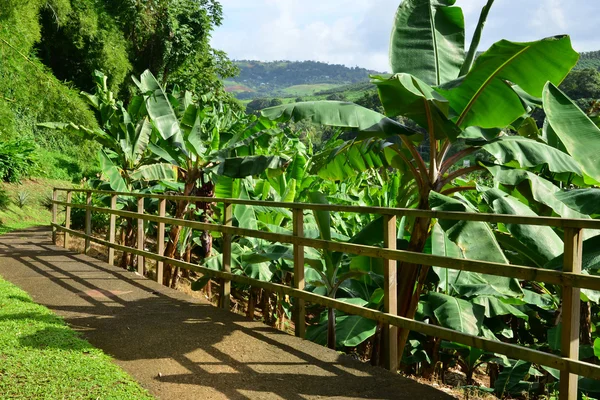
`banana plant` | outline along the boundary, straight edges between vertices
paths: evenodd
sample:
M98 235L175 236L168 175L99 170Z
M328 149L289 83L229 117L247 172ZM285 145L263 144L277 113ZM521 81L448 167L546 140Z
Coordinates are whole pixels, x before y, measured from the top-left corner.
M178 178L183 183L182 192L184 196L214 197L215 183L218 177L237 178L259 174L268 169L278 169L286 164L287 159L276 155L262 155L257 150L262 146L267 147L273 134L278 133L271 130L273 123L267 120L245 115L235 111L211 94L195 97L189 92L182 92L176 87L169 94L159 83L150 71L146 71L135 82L144 96L144 105L157 132L156 140L148 145L152 153L176 169ZM181 228L177 226L172 226L164 256L171 257L175 255ZM212 204L200 201L196 203L197 210L202 211L200 222L209 222L212 216ZM179 276L170 265L165 265L164 284L174 287ZM202 244L203 256L210 256L212 248L212 236L207 232L202 233ZM179 201L175 213L175 218L183 218L187 213L189 201Z
M98 142L102 147L98 152L102 174L98 188L109 189L120 192L138 192L147 190L151 183L162 182L175 182L177 176L172 165L163 162L148 150L154 130L153 124L144 106L143 96L134 96L127 107L117 100L107 85L108 77L100 71L95 71L94 76L96 90L94 94L82 92L82 96L96 113L100 128L92 129L73 123L42 123L44 127L63 130ZM131 220L125 219L124 242L131 247L135 242L135 230ZM120 208L132 211L137 209L136 198L122 196L118 198ZM124 269L135 259L125 252L120 264Z
M352 103L324 101L289 104L263 110L262 115L279 122L306 120L355 132L355 138L328 154L328 166L333 169L339 158L352 160L352 167L359 171L374 167L396 168L408 177L416 188L417 195L408 206L426 210L476 211L466 200L469 192L477 192L477 186L464 177L476 171L490 171L498 184L507 190L513 174L526 174L525 179L543 186L552 196L535 198L536 203L553 203L552 211L561 216L569 208L555 199L553 188L537 181L547 174L564 184L575 181L590 185L598 181L598 162L595 148L597 127L590 121L579 121L580 116L557 87L578 61L578 54L573 50L568 36L558 36L525 43L502 41L496 43L474 60L482 30L494 0L489 0L483 10L469 50L465 53L464 17L461 9L451 0L404 0L395 17L390 48L391 75L373 75L371 80L377 86L384 110L384 115ZM407 223L410 233L409 251L422 252L431 234L433 225L438 223L449 241L458 245L459 251L455 256L504 263L509 262L490 227L484 223L457 223L418 218ZM430 267L401 262L398 269L398 309L401 316L414 318ZM529 115L542 105L547 110L549 124L545 130L538 130ZM497 193L490 197L494 212L518 212ZM430 151L426 159L419 153L418 146L425 140L429 141ZM401 357L409 333L403 329L398 340ZM578 134L571 122L577 119L587 134ZM487 164L474 158L475 153L487 155L492 162ZM529 231L521 236L542 243L546 237L532 237ZM503 278L503 286L516 287L518 283ZM548 252L544 257L552 256L555 249L540 249ZM414 130L399 122L410 120ZM466 158L474 165L461 166ZM573 134L586 140L574 140ZM518 290L513 296L523 296ZM550 234L556 245L556 237Z
M321 267L315 269L318 278L306 282L311 286L324 288L325 296L335 298L339 289L349 280L363 277L372 273L369 266L365 267L364 262L349 264L349 268L344 268L344 253L321 250L323 262ZM356 244L377 244L383 241L383 224L381 216L366 226L347 242ZM319 230L319 238L325 240L332 240L332 220L330 211L314 210L313 214ZM336 317L334 309L329 307L327 321L327 346L332 349L336 349ZM329 204L326 198L321 192L311 192L310 197L312 203L323 204ZM368 257L361 260L368 264Z

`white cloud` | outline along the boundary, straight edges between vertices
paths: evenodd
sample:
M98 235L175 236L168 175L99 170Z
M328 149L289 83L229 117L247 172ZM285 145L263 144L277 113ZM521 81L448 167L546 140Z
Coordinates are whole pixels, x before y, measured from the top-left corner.
M224 24L213 33L213 45L227 52L232 59L287 60L315 60L364 67L382 71L388 68L387 58L389 38L394 15L400 0L221 0L225 16ZM563 33L571 33L575 49L582 51L600 50L600 40L596 36L595 29L600 23L600 7L595 0L518 0L502 0L495 3L487 23L482 40L482 49L503 38L516 41L528 41ZM463 8L467 24L467 38L470 39L480 11L487 0L458 0L457 4Z

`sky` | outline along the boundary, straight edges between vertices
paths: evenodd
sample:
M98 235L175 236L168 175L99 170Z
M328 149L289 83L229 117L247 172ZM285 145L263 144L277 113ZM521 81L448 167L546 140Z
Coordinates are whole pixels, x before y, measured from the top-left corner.
M279 60L311 60L362 67L383 72L388 72L388 44L395 12L400 0L220 0L224 10L224 23L213 32L212 47L226 51L231 59L245 59L266 61ZM597 32L600 21L600 0L496 0L487 22L479 49L484 50L500 39L515 41L530 41L565 33L571 36L574 48L579 51L589 51L600 50L600 36ZM471 36L485 0L457 0L456 5L463 7L467 29L467 41Z

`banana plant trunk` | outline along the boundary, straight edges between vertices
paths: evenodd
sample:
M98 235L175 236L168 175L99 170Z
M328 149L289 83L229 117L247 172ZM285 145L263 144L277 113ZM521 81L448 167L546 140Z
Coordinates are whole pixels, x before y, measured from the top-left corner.
M398 267L397 278L399 283L397 304L398 310L398 315L411 319L415 316L420 296L421 295L430 266L425 266L407 262L401 262ZM425 247L429 234L431 219L427 218L416 218L411 234L408 251L422 253ZM398 359L402 361L402 358L410 330L399 329L398 346ZM429 210L428 196L429 192L422 196L418 208L422 210Z
M177 250L177 245L181 231L181 226L173 225L170 230L168 243L163 256L170 258L174 258ZM174 267L166 262L164 268L163 285L173 287L176 282L176 276ZM182 219L186 213L190 202L186 200L177 201L177 207L175 215L175 219ZM189 196L195 188L196 184L196 180L191 178L186 179L183 196Z
M336 338L335 313L335 309L329 307L328 312L328 327L327 342L328 348L335 350L336 348Z
M215 194L215 184L209 179L205 181L205 176L201 173L201 178L202 186L197 191L197 195L200 197L205 197L214 198ZM201 201L196 203L197 210L201 210L200 222L205 223L209 223L211 220L213 215L212 202L203 202ZM212 236L209 231L202 231L201 237L202 257L210 257L212 250Z
M121 241L124 246L131 247L135 247L136 239L136 231L132 223L131 219L125 219L126 225L122 228L121 233ZM133 266L134 259L133 254L127 252L123 252L119 265L120 268L127 269Z

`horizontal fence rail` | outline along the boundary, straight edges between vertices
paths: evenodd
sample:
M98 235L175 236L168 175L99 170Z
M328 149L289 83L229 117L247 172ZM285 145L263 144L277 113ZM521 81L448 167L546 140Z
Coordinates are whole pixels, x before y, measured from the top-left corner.
M561 399L570 399L577 395L577 375L600 380L600 367L578 360L579 332L579 297L581 288L600 290L600 277L581 274L582 242L582 229L600 230L600 220L584 219L567 219L548 217L525 217L509 215L444 212L408 209L272 202L236 199L115 192L95 190L61 188L55 190L53 196L53 232L63 231L66 238L74 236L86 239L86 253L90 241L109 248L109 261L113 262L115 250L138 256L139 273L143 273L144 259L157 260L157 280L162 283L163 265L167 264L199 273L220 280L222 284L220 304L227 309L230 281L290 296L297 302L295 308L296 335L304 336L304 301L378 321L387 326L384 347L388 352L385 363L390 369L398 363L397 357L392 354L396 331L388 328L396 327L455 342L561 370ZM384 312L362 307L302 290L304 286L304 247L309 247L397 261L514 278L530 281L543 282L562 286L563 307L562 356L475 336L395 315L395 307L388 309L390 301L385 302ZM436 219L545 226L563 228L565 233L565 255L563 272L522 266L444 257L395 249L388 238L385 242L385 248L303 237L302 218L304 210L320 210L382 215L386 217L386 236L390 235L391 224L395 226L396 217L422 217ZM269 241L294 245L294 281L291 286L262 281L231 273L229 269L232 236L252 237ZM164 225L176 225L202 231L219 232L223 234L225 250L229 249L229 254L224 256L224 270L220 271L164 256ZM288 235L231 226L232 205L292 209L293 233ZM223 203L225 212L223 224L204 223L165 217L166 201L179 201ZM138 237L137 249L115 243L116 216L137 222ZM91 236L91 212L110 214L109 241ZM158 227L158 254L144 250L143 221L156 222ZM85 233L70 229L70 211L74 208L84 209L86 213ZM390 262L386 268L384 297L395 298L395 279L389 279L395 270ZM137 198L138 212L117 210L117 196ZM91 206L91 194L111 196L111 208ZM159 199L158 215L144 214L143 198ZM57 223L58 206L64 206L68 212L65 228ZM75 192L86 193L86 204L74 204L69 201ZM58 201L57 192L67 192L67 201Z

